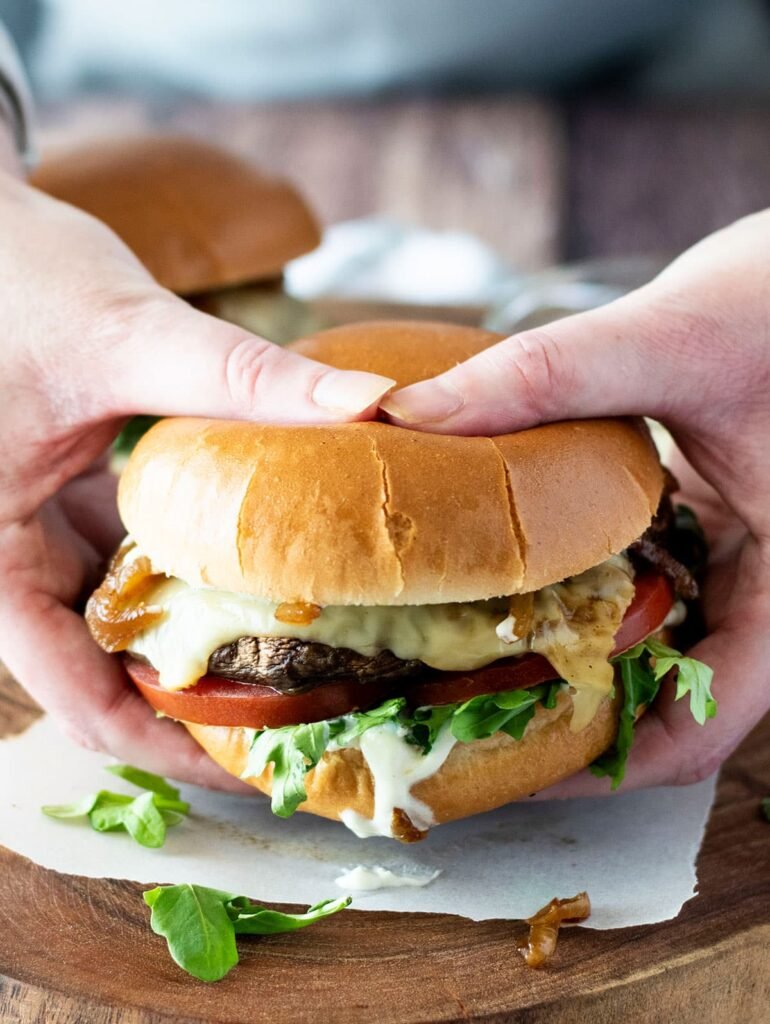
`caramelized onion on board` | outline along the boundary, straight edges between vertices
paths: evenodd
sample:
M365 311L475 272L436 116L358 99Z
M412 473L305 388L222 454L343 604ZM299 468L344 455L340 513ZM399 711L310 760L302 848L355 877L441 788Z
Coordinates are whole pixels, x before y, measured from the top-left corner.
M560 926L565 923L574 923L586 920L590 914L590 901L587 892L582 892L573 897L562 899L556 898L527 920L530 929L527 941L519 943L517 947L529 967L538 968L544 967L555 951Z
M302 602L282 602L275 611L274 616L281 623L295 625L308 625L314 621L320 615L322 610L319 605Z
M164 613L161 609L144 602L163 575L153 572L149 559L145 556L123 563L123 559L129 548L123 546L116 554L101 585L90 597L86 606L85 617L90 630L97 643L109 653L125 650L134 636L159 620Z

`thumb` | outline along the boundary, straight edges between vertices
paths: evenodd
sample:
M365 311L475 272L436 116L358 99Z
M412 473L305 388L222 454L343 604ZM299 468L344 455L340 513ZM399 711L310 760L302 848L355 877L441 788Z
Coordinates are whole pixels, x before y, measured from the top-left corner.
M687 359L688 372L684 372L684 349L640 291L599 309L580 314L505 339L437 377L393 392L380 405L393 421L414 429L469 435L490 435L511 432L546 422L599 415L643 414L664 420L678 401L678 389L692 390L692 363Z
M380 400L396 382L376 374L335 369L279 347L236 326L200 312L172 296L164 296L141 307L104 354L107 414L195 415L278 423L324 423L368 419L375 415Z

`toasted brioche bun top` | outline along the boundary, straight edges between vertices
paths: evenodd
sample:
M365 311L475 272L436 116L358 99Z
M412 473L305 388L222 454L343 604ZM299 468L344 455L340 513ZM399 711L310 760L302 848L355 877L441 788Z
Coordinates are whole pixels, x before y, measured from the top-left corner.
M118 503L125 525L157 569L189 582L278 601L304 601L325 605L396 605L467 601L534 590L589 568L626 547L648 527L662 492L663 476L655 448L641 420L593 420L559 423L496 438L448 436L412 431L379 422L324 426L279 426L185 418L161 421L139 442L121 478ZM294 349L335 366L379 372L406 384L442 371L499 340L492 332L444 324L384 322L355 324L327 331L294 344Z
M51 154L37 169L31 182L40 189L99 218L117 233L162 285L183 296L277 276L289 260L314 248L320 240L319 227L300 194L286 181L266 176L245 160L225 150L191 138L140 136L94 141Z

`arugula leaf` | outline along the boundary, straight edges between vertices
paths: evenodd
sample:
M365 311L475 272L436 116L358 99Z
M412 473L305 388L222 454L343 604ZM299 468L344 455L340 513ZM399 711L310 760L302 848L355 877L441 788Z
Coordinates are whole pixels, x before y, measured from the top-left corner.
M503 731L515 739L521 739L528 723L534 715L536 703L546 695L546 687L539 686L529 689L519 689L491 695L483 695L472 698L456 708L451 720L452 734L461 742L471 742L475 740L488 737L499 731Z
M166 827L178 824L189 811L189 804L179 799L179 791L158 776L124 765L119 765L106 768L138 786L145 788L146 792L136 797L104 790L89 795L76 802L65 805L48 805L40 808L47 816L64 819L87 818L94 831L105 832L126 830L139 844L152 848L159 848L165 842Z
M246 897L192 884L158 886L143 894L144 901L151 909L151 926L154 932L165 938L172 958L184 970L200 980L211 982L221 979L239 962L235 940L236 934L255 935L279 934L304 928L349 906L351 897L323 901L311 907L303 914L292 914L275 911L252 902Z
M353 898L348 896L332 900L325 900L311 907L303 914L291 914L268 909L252 903L244 897L240 897L228 904L228 911L233 921L236 934L266 935L283 933L302 929L326 917L333 915L349 906Z
M89 820L93 829L101 832L125 830L124 819L126 804L109 802L103 802L96 805L89 816Z
M564 686L564 685L561 681L557 681L547 685L547 691L545 695L542 699L542 703L545 709L551 710L556 707L558 697Z
M634 728L640 707L650 704L658 692L660 685L643 654L638 657L633 657L635 648L615 660L619 662L623 689L623 703L620 714L618 732L613 746L590 765L590 771L596 776L601 777L608 776L611 780L611 787L614 792L623 781L634 735Z
M398 719L406 705L406 698L392 698L375 708L370 710L347 715L335 720L330 720L330 735L339 746L347 746L369 729Z
M156 887L143 894L144 901L151 909L151 928L157 934L165 937L171 957L186 972L203 981L212 982L221 979L238 963L234 926L225 906L233 898L231 894L210 888L189 884Z
M155 804L155 795L151 792L146 792L138 797L123 809L123 825L135 841L141 845L151 848L159 848L164 844L166 836L166 825L163 817Z
M179 800L180 794L179 789L171 785L167 780L153 773L126 764L106 765L106 770L139 788L147 790L174 800Z
M458 707L455 703L446 705L428 706L418 708L413 711L409 730L406 737L407 741L421 748L425 755L430 752L443 726L454 714Z
M762 799L761 804L762 811L767 821L770 822L770 797L766 797Z
M260 775L269 764L273 765L271 809L278 817L289 817L307 797L304 781L305 774L319 762L330 740L330 721L321 722L263 730L257 733L249 752L246 767L242 774L243 778Z
M713 678L713 670L708 666L692 658L686 657L657 640L650 638L644 644L655 660L654 674L659 681L674 667L678 670L675 701L690 693L690 709L694 719L700 725L704 725L706 720L714 717L718 707L711 693L711 685Z
M41 807L41 811L49 817L62 819L87 817L96 805L100 797L105 794L103 790L102 792L89 794L80 800L68 804L56 805L45 805Z
M678 669L676 700L690 693L690 710L696 722L701 726L716 714L717 706L709 690L714 671L701 662L683 655L653 638L649 638L613 660L613 664L619 664L623 689L623 704L620 715L618 733L614 745L589 766L592 773L598 777L609 776L614 791L624 779L628 757L633 741L634 727L642 707L648 707L655 698L666 675L673 667Z

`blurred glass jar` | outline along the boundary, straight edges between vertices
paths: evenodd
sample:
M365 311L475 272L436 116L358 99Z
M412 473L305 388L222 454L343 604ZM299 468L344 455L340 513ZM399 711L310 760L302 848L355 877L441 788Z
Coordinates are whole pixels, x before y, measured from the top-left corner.
M483 326L507 335L539 326L567 316L606 304L649 282L670 261L662 256L638 256L593 261L562 265L518 278L502 290L499 300L492 306L484 320Z

